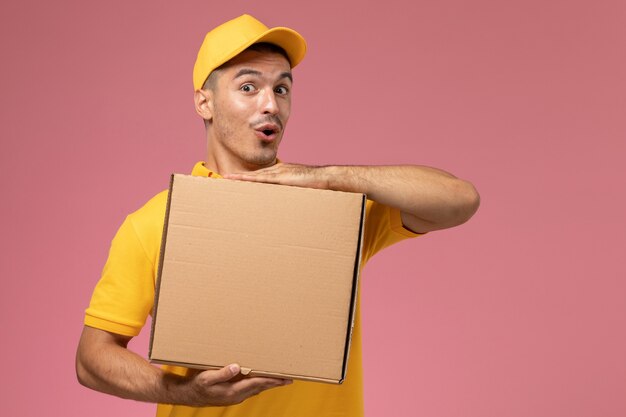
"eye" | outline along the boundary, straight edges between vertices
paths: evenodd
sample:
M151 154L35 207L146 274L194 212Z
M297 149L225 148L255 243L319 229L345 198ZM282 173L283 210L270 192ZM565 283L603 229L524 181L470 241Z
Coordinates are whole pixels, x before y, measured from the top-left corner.
M289 90L287 87L283 86L279 86L274 90L277 94L284 95L288 94Z
M253 84L245 84L240 87L240 89L241 91L246 92L252 92L256 90L256 89Z

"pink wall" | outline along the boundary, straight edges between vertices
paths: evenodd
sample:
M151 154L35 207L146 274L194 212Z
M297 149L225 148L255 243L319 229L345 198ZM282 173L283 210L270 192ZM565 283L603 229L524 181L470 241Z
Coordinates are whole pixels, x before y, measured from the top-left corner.
M0 352L3 359L2 416L152 416L154 408L90 392L76 384L73 367L74 350L82 325L83 313L106 256L110 240L124 216L167 185L170 172L187 172L204 154L202 122L193 113L191 71L197 48L207 28L247 11L270 24L296 27L309 41L309 55L295 73L295 108L280 157L306 163L417 163L441 167L474 182L482 194L482 208L469 224L399 245L374 259L364 272L363 301L367 416L493 417L626 416L626 262L622 259L626 246L626 168L626 5L624 1L493 0L387 1L383 4L353 0L329 3L268 0L249 7L242 2L170 1L87 2L67 1L4 3L0 12L1 76L2 204L0 322L3 332ZM134 346L144 355L145 335Z

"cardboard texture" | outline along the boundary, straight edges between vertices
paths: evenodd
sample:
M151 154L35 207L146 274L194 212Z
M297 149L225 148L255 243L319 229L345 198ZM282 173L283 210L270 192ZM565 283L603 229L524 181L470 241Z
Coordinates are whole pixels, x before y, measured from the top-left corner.
M171 182L158 277L149 357L152 362L204 369L219 368L231 363L239 363L244 373L335 383L341 383L345 377L356 301L365 205L365 196L360 194L207 178L173 174Z

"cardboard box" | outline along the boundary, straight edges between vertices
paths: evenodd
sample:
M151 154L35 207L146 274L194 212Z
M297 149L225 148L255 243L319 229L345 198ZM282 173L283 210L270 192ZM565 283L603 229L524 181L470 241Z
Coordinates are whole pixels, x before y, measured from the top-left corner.
M152 362L204 369L216 369L231 363L240 363L243 374L282 377L340 384L345 379L356 302L366 196L359 194L173 174L171 181L157 283L149 357Z

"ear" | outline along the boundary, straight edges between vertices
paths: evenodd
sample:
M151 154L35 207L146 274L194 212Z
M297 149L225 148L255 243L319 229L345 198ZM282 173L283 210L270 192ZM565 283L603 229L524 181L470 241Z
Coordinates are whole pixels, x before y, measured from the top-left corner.
M213 107L213 93L209 90L205 90L199 89L194 92L194 102L196 111L204 120L208 121L212 121Z

